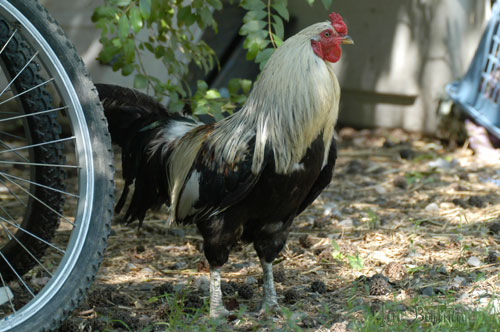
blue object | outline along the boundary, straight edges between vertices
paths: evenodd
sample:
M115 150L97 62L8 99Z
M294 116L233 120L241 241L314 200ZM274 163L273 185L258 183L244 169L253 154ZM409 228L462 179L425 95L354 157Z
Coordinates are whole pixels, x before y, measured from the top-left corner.
M496 2L492 9L492 15L484 32L471 64L465 76L460 80L451 83L446 86L446 91L452 100L464 109L476 123L484 127L492 134L500 139L500 3Z

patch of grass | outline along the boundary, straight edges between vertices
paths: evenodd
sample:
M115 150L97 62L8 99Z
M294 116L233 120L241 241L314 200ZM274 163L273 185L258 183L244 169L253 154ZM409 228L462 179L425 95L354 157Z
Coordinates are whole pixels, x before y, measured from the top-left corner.
M405 174L405 177L407 181L408 185L412 185L418 183L428 184L429 183L435 182L433 175L436 174L436 171L421 172L417 171L410 171Z
M185 292L180 292L173 294L165 294L160 296L156 296L149 299L149 303L155 303L158 307L158 321L150 323L139 330L132 328L125 322L119 319L110 318L106 327L100 332L128 331L133 332L147 332L163 330L168 331L216 331L217 326L222 322L208 319L208 301L203 301L202 307L193 307L189 305L188 298L189 294Z
M380 225L380 219L379 217L372 209L368 208L364 210L366 212L368 217L369 229L373 230L376 229L377 226Z
M400 331L404 332L413 331L428 331L432 332L443 331L454 331L458 332L479 331L500 331L500 316L498 315L489 313L490 307L484 309L472 310L463 306L453 305L446 301L436 304L419 297L414 300L412 304L403 311L396 309L402 304L394 303L385 303L375 311L371 308L367 306L362 307L361 312L357 312L356 318L351 310L353 326L354 331L372 332L373 331Z
M218 322L207 319L209 305L208 300L204 299L201 307L193 307L189 305L188 293L181 292L174 294L167 294L157 297L150 298L150 303L156 303L160 308L161 322L153 323L155 325L163 327L167 330L178 331L188 331L192 330L203 331L215 331ZM144 330L146 332L150 330ZM153 330L152 325L151 330Z
M333 248L332 254L332 258L335 260L343 262L346 258L348 262L352 269L357 270L361 270L364 266L364 260L357 252L355 255L343 254L340 248L340 247L336 241L332 239L331 244Z
M239 322L235 325L244 326L245 331L282 331L299 332L308 330L301 327L300 325L302 321L307 315L305 312L296 308L292 309L282 306L279 314L269 312L262 316L256 316L255 313L250 312L245 305L240 305L238 311L231 312L234 316L232 322L228 322L226 318L214 319L210 318L208 312L209 304L206 300L202 308L190 308L185 306L185 301L188 294L178 293L176 294L168 294L152 297L149 301L156 304L163 310L163 314L159 321L150 323L146 326L138 330L130 327L127 323L121 320L110 318L106 327L101 331L93 331L96 332L121 332L125 331L132 332L175 331L230 332L235 330L234 321ZM328 313L328 307L323 308L323 314ZM331 317L327 315L322 317L326 320ZM276 317L282 317L277 320Z
M416 267L407 268L407 272L409 275L413 275L414 273L421 272L427 272L431 269L429 267L423 266L414 266Z

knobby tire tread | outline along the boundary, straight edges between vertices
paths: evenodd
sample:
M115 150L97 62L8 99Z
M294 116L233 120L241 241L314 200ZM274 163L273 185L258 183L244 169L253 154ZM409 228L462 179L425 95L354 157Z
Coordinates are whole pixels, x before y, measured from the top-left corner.
M23 13L45 38L57 55L67 72L79 97L83 99L85 116L89 130L94 159L94 165L96 181L92 214L92 222L84 246L73 271L65 281L65 284L47 305L31 319L18 327L18 331L52 331L62 324L83 298L94 279L103 257L106 244L110 231L110 224L113 212L114 196L114 185L113 178L114 170L110 137L107 128L107 122L95 88L88 75L81 59L78 55L74 46L70 43L57 23L37 1L9 0L17 9Z

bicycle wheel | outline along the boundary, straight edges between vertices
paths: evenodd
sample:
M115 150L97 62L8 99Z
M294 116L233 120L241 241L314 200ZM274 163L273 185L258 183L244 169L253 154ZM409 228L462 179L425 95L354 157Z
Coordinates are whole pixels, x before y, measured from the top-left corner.
M106 121L95 90L74 47L70 44L57 24L36 1L0 0L0 311L0 331L44 331L56 328L78 304L95 276L102 257L110 227L113 201L113 171L110 141Z
M0 174L0 182L5 190L10 191L12 198L20 198L22 188L16 188L14 176L23 179L31 179L39 185L31 184L25 201L17 199L17 204L9 204L5 207L0 205L3 216L19 214L21 205L24 212L24 217L19 225L23 230L17 230L13 224L10 231L7 227L0 235L1 243L5 243L0 250L6 260L11 263L12 269L8 264L0 265L0 273L5 283L16 278L16 274L23 275L36 265L36 260L43 256L48 245L38 240L34 236L48 240L52 239L58 226L64 200L63 194L65 170L59 167L25 167L28 165L19 163L52 164L65 165L64 147L60 140L60 127L53 112L46 113L42 111L51 109L52 98L43 86L42 87L19 96L16 104L5 103L0 118L2 131L0 145L5 150L11 149L15 146L35 146L25 151L4 151L5 159L15 162L18 169L14 171L4 164ZM0 42L5 43L11 35L12 38L0 56L2 72L6 73L5 86L10 82L11 93L7 92L11 97L34 86L42 84L43 80L35 63L31 62L23 69L30 56L30 50L20 37L14 34L8 23L0 18ZM10 232L15 232L15 236L10 236ZM21 133L14 137L16 131Z

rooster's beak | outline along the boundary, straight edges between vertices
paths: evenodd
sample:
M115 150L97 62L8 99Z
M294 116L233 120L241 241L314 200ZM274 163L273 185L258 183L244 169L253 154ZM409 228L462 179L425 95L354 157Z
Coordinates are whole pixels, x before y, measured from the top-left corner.
M347 36L344 36L342 40L342 44L347 44L351 45L355 43L354 42L350 36L346 35Z

